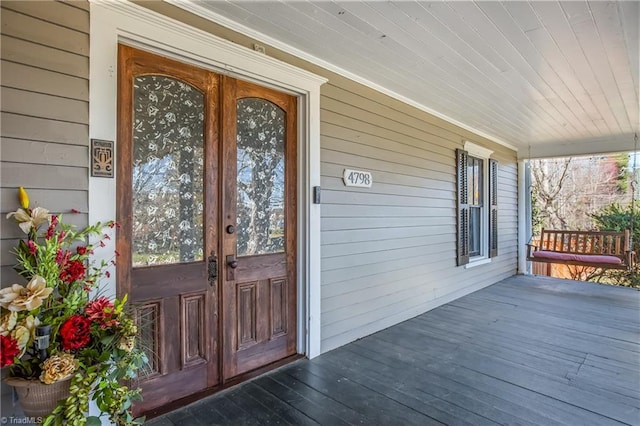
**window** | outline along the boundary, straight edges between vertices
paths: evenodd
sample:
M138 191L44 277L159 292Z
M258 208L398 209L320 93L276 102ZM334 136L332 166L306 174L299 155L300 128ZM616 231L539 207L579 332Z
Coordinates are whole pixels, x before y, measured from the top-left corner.
M481 244L483 237L482 229L483 215L482 215L484 203L484 160L470 156L468 156L467 165L468 192L469 216L469 253L470 257L478 256L482 255Z
M497 162L489 158L492 151L466 141L464 148L456 150L457 174L457 265L464 265L479 260L497 256Z

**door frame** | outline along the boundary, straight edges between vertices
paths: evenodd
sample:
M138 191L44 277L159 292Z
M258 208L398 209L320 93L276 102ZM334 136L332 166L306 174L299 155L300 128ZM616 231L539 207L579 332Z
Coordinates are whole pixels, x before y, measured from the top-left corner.
M121 43L248 81L295 95L298 99L298 176L297 283L298 289L297 336L297 352L311 358L321 354L320 263L320 204L313 204L313 189L320 186L320 87L327 79L239 45L129 2L90 2L90 72L89 135L91 139L114 141L117 150L117 44ZM89 177L89 222L113 220L116 216L116 176L112 178ZM115 295L120 291L113 272L110 278L101 282L107 295ZM115 239L110 239L105 250L95 254L93 259L110 261L115 247Z

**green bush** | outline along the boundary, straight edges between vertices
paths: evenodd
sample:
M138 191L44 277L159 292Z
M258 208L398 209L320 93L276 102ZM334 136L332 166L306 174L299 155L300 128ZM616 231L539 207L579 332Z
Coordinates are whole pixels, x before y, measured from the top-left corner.
M591 215L595 223L598 230L607 231L615 231L620 232L626 229L632 230L631 241L632 250L637 254L640 253L640 209L636 206L631 206L623 207L616 203L604 207L599 211ZM609 284L640 288L640 270L637 257L634 266L631 270L603 270L599 273L592 276L592 280L597 282Z

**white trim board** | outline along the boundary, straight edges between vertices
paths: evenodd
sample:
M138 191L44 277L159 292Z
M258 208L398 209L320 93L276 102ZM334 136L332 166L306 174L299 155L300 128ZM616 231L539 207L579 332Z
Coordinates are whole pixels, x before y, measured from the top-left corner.
M117 108L117 43L123 42L216 71L283 90L298 95L300 116L299 139L298 213L300 218L298 233L298 352L313 358L321 353L320 292L320 206L312 203L312 187L320 185L320 87L327 79L258 53L129 2L120 2L92 0L90 6L91 33L90 42L90 138L116 140ZM116 179L89 177L89 222L106 221L116 218ZM112 293L116 293L115 273L102 284ZM113 253L116 244L112 239L105 252Z
M322 59L287 44L281 41L205 8L191 0L163 0L168 3L251 38L260 41L286 53L290 54L327 70L364 85L370 88L430 114L454 125L513 150L517 152L518 148L513 145L494 136L474 128L437 111L398 93Z

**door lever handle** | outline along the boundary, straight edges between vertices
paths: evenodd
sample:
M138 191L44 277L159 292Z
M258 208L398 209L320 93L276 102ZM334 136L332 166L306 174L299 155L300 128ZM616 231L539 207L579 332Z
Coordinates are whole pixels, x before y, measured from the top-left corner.
M229 267L233 269L236 269L238 265L238 263L234 255L229 255L227 256L226 257L226 262Z
M210 286L214 286L215 283L218 275L218 264L217 255L216 257L215 251L212 251L210 256L208 258L208 279Z

